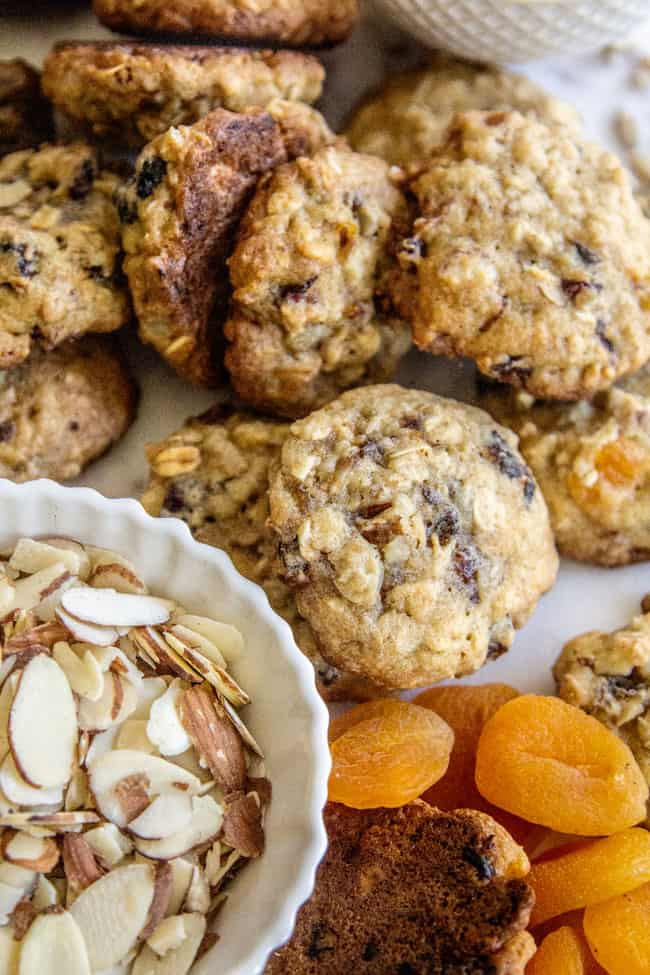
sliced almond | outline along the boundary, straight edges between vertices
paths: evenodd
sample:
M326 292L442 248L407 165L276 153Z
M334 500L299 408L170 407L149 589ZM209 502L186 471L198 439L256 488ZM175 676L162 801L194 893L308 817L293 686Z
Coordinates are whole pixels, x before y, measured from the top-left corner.
M260 759L264 759L264 753L254 737L242 720L238 713L227 700L222 698L220 702L224 710L246 746L257 755Z
M174 622L194 632L210 641L219 651L228 662L232 662L242 656L244 649L244 639L240 631L232 625L205 617L191 614L183 614L175 617ZM216 659L214 663L220 663Z
M82 932L70 913L64 911L43 914L37 917L31 925L22 943L18 975L90 975L91 969L86 946Z
M0 766L0 789L10 802L17 806L55 806L61 804L63 799L63 791L60 787L39 789L35 788L25 781L17 770L13 757L9 752Z
M38 540L60 550L74 552L79 560L79 567L76 573L82 580L85 580L90 570L90 558L84 546L77 541L63 536L44 536Z
M82 767L76 766L73 771L67 787L65 791L64 804L65 811L73 811L86 808L89 803L89 789L87 776L85 771Z
M154 895L154 870L151 866L133 864L116 868L83 891L70 908L70 912L80 928L86 945L91 971L98 972L109 970L123 961L136 944L147 922Z
M179 706L182 695L188 688L188 684L176 678L163 694L152 704L149 719L146 727L149 740L155 745L163 756L174 756L182 754L191 747L191 742L179 716Z
M157 795L178 791L195 796L200 787L200 781L193 775L164 759L140 752L127 750L118 750L107 753L89 766L90 786L98 808L108 820L123 828L134 818L131 807L124 801L128 798L124 789L120 790L120 783L130 777L139 777L142 791L151 799Z
M254 793L229 798L226 804L223 826L223 841L236 850L244 857L253 858L260 856L264 850L264 832L262 826L262 810Z
M144 840L134 836L134 845L141 854L153 860L168 860L180 857L200 846L213 840L220 830L223 818L222 808L209 796L199 797L195 795L192 799L192 819L187 827L171 836L160 840Z
M118 724L127 719L133 712L137 705L137 691L132 684L113 672L108 670L105 675L103 693L97 701L92 701L84 697L79 704L79 729L91 731L104 731L113 725Z
M250 703L250 697L227 672L224 668L219 667L210 660L199 650L190 646L170 632L165 632L165 640L189 664L222 695L228 699L234 706L243 706Z
M57 865L59 858L59 850L55 841L47 838L36 838L24 833L16 832L3 836L3 855L7 861L37 873L49 873Z
M157 750L151 742L147 734L147 721L143 720L136 720L132 718L122 724L116 739L115 746L118 749L127 749L141 751L147 754L154 754Z
M87 831L83 836L92 849L94 854L99 858L100 862L108 868L112 868L122 861L133 849L132 844L128 837L112 823L107 823Z
M166 641L158 632L150 627L145 628L134 628L131 634L140 652L144 652L159 672L170 673L191 683L199 683L202 679L201 675L176 651Z
M162 677L148 677L143 680L138 689L138 703L132 717L139 720L148 720L152 704L166 691L168 684Z
M241 858L240 854L237 850L233 850L223 859L218 868L211 869L209 880L212 889L217 888L223 881L226 876L230 873Z
M55 621L39 624L24 632L10 636L6 641L4 647L4 653L8 656L15 654L20 655L34 646L40 646L50 649L56 642L65 639L67 631L61 623Z
M14 931L14 936L17 941L23 940L35 918L37 913L31 901L27 899L22 899L16 906L11 916L10 921Z
M170 626L169 632L184 644L198 650L213 663L217 666L223 669L227 669L227 664L226 660L216 645L210 640L203 635L183 625L179 621Z
M204 872L198 864L195 864L193 870L192 877L184 905L185 911L207 914L209 910L211 901L210 888Z
M0 862L0 882L9 886L19 889L23 895L32 889L36 881L36 872L2 859Z
M103 876L103 872L96 859L92 848L83 835L70 833L64 836L63 843L63 865L68 885L75 897L92 884Z
M77 723L75 702L66 675L54 660L43 654L31 659L22 672L10 711L8 729L10 746L16 766L25 780L37 788L53 788L63 786L69 779L77 741Z
M33 574L17 580L14 587L14 599L10 610L31 610L38 606L41 602L45 598L71 576L63 563L59 561Z
M163 957L159 957L147 944L143 945L133 965L132 975L187 975L195 959L204 936L206 929L206 919L199 914L186 914L181 916L184 928L185 936L179 946L166 952Z
M6 575L0 575L0 616L4 616L10 612L15 602L15 586L12 581L8 579Z
M9 750L8 724L10 712L18 682L19 675L13 672L4 682L0 691L0 760L4 759Z
M119 637L118 631L115 627L107 626L99 626L79 620L59 605L55 612L56 616L75 640L101 647L110 646L116 642Z
M27 574L33 574L57 564L62 564L71 575L78 575L82 567L82 559L77 551L53 546L47 542L34 540L29 538L22 538L17 542L9 561L9 566L15 570Z
M155 871L154 894L146 924L140 935L141 940L146 940L154 931L166 915L170 903L173 885L172 870L168 862L158 862Z
M88 651L81 657L75 653L67 642L61 641L54 644L52 652L53 659L57 662L65 674L73 692L93 702L97 701L101 697L104 687L104 676L95 657Z
M192 801L190 796L182 792L174 792L156 796L142 813L128 824L129 832L142 839L160 839L168 837L187 828L192 818Z
M172 872L172 889L167 912L168 915L175 915L179 913L185 901L193 875L193 865L189 860L179 857L169 861Z
M39 913L44 912L49 908L58 906L59 902L58 893L56 887L44 874L39 874L32 899L33 908ZM2 968L0 964L0 972Z
M88 580L90 586L96 588L108 588L124 594L147 594L147 588L142 579L139 578L134 569L124 564L114 561L99 564L92 570Z
M115 749L117 737L120 731L120 726L114 725L104 731L93 734L85 755L83 759L83 766L88 769L92 763L96 761L102 756Z
M31 826L48 828L58 832L63 832L70 829L78 829L85 825L100 823L100 817L94 811L86 810L71 812L60 811L51 813L33 812L24 812L8 813L0 817L0 827L8 827L29 830Z
M9 918L19 902L23 899L24 893L21 889L0 881L0 925L5 925L9 923Z
M183 693L180 706L182 722L194 746L207 763L213 777L226 794L244 790L247 772L244 748L241 739L219 703L215 699L213 694L204 686L190 688Z
M80 620L96 625L112 627L142 627L165 623L169 618L169 609L167 603L157 597L119 593L113 589L94 589L88 588L73 588L65 593L62 600L62 605L65 611Z
M162 957L170 951L180 947L186 937L185 925L182 918L178 916L170 916L162 920L146 940L148 945L155 953L158 957Z

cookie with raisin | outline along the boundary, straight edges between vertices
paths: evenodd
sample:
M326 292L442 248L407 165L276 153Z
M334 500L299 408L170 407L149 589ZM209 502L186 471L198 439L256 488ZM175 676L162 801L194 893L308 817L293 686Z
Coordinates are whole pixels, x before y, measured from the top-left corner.
M35 146L52 138L54 129L51 105L43 95L41 89L41 79L38 71L21 58L10 60L0 60L0 156L6 153Z

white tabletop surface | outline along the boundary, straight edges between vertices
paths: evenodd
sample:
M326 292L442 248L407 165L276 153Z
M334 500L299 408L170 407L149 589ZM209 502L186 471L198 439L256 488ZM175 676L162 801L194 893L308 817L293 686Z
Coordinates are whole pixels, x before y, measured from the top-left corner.
M524 690L551 691L550 667L566 640L585 630L599 628L611 629L626 622L638 609L640 599L650 588L650 565L644 564L614 571L564 562L556 588L543 599L531 622L519 635L510 653L483 668L471 681L506 681ZM203 411L214 399L213 394L195 391L170 373L151 351L134 344L132 356L142 390L139 417L126 438L105 457L90 467L79 482L96 488L108 496L138 495L146 480L147 469L142 448L147 441L158 439L180 426L187 416ZM606 64L597 56L540 62L521 69L553 93L573 103L581 110L588 135L615 148L611 127L613 113L623 108L636 117L646 149L650 154L650 90L637 91L630 82L631 69L642 50L650 54L650 24L634 38L635 49L618 54ZM348 42L325 56L330 75L323 108L333 126L339 126L359 97L398 68L417 63L424 53L395 29L369 16ZM83 4L74 9L50 0L44 13L0 19L0 58L22 56L38 64L56 39L114 37L99 25ZM460 364L442 361L414 352L409 356L397 377L399 381L460 398L472 397L472 374Z

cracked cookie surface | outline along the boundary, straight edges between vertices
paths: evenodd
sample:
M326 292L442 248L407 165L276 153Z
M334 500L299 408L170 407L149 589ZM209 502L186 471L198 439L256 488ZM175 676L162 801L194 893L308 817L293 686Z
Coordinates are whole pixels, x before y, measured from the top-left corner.
M39 72L22 59L0 61L0 154L35 146L51 137L53 133L53 124L51 107L41 93Z
M279 554L286 583L294 590L298 610L310 623L327 659L344 670L363 674L390 688L413 688L475 671L489 655L505 651L541 596L555 581L557 562L546 506L532 475L517 452L515 436L478 409L425 392L390 386L369 386L347 392L326 407L293 424L282 449L280 465L270 484L271 523L279 534Z
M341 145L323 148L310 159L302 158L279 168L261 183L242 221L236 246L229 263L234 302L224 331L229 342L225 360L236 392L246 402L263 411L290 417L302 416L352 386L390 378L411 343L409 328L389 312L385 315L374 295L388 259L388 246L395 224L405 219L406 204L398 186L393 183L388 165L379 159L353 152Z
M90 332L111 332L125 324L131 314L119 267L120 245L118 216L111 197L117 182L111 174L99 172L94 152L82 144L50 146L8 154L0 162L0 367L12 366L24 360L34 345L52 348L66 340Z
M234 412L224 404L186 422L183 428L163 441L149 446L147 451L151 470L149 483L141 500L146 510L154 516L183 518L198 540L225 550L243 575L263 587L272 606L291 626L298 646L314 665L319 692L327 700L365 700L379 695L381 690L363 678L343 673L323 660L310 626L298 613L292 592L282 580L276 554L274 537L267 525L269 469L278 459L281 447L289 431L289 423L266 419L242 412Z
M135 416L137 397L136 387L122 355L113 340L107 337L88 336L76 341L67 343L48 353L38 350L23 364L13 369L0 371L0 476L19 482L45 477L60 481L74 478L93 460L102 454L125 434Z
M573 107L553 97L525 77L485 65L476 65L437 54L427 69L407 72L389 80L387 84L360 106L349 123L346 134L352 146L358 151L378 155L391 163L406 166L425 159L445 140L446 131L455 113L474 110L491 111L514 109L552 125L565 126L576 132L579 128L579 117Z
M315 57L298 52L174 45L137 44L104 42L86 43L68 42L56 45L45 61L43 72L44 91L66 116L87 128L95 137L109 138L138 148L173 126L192 124L217 107L239 112L251 107L263 107L276 98L312 103L321 95L325 69ZM0 105L2 104L0 66Z
M445 142L410 185L420 208L411 236L404 240L398 253L401 269L394 282L393 297L404 315L412 321L416 345L431 352L473 357L481 371L499 381L522 387L542 399L575 400L609 387L616 379L641 367L650 355L650 227L632 193L629 179L620 162L611 154L514 112L496 114L474 112L456 116Z
M199 385L215 385L220 378L223 353L222 323L226 316L230 292L226 264L237 225L261 175L268 170L333 138L322 116L304 104L275 100L264 110L257 108L239 114L218 108L192 126L173 127L149 143L138 157L135 176L117 196L125 254L124 269L129 281L142 340L153 345L179 374Z
M622 565L650 559L650 365L607 391L599 394L593 400L570 404L537 403L527 394L511 390L487 389L480 404L501 423L515 431L520 439L520 450L533 471L546 500L559 551L568 557L608 566Z
M266 975L340 975L344 972L361 971L373 975L522 975L535 947L531 935L525 931L535 897L525 878L530 868L525 853L497 823L484 813L466 810L444 813L418 800L401 808L359 811L329 802L323 814L330 844L317 873L315 891L300 911L290 942L271 956L265 970Z
M580 635L566 644L553 669L559 697L595 717L625 741L631 749L640 766L647 781L650 782L650 615L645 613L634 618L629 625L610 633L594 631Z
M351 32L359 17L358 0L256 0L177 0L173 4L160 0L94 0L93 8L100 21L115 30L130 33L151 33L193 34L199 36L217 36L235 40L270 41L293 45L327 44L342 41Z

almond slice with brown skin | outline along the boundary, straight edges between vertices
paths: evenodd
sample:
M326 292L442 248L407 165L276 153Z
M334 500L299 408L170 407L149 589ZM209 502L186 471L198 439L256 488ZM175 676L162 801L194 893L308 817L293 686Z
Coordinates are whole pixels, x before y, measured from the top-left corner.
M67 631L60 622L52 621L35 626L19 634L10 636L5 643L3 651L4 656L15 654L19 655L33 646L37 646L51 649L55 643L66 639Z
M56 616L70 634L75 641L86 643L101 647L105 647L113 645L119 637L118 629L111 626L99 626L79 620L59 605L55 612Z
M155 871L154 894L146 924L140 935L140 940L145 940L149 937L166 915L171 899L173 884L173 876L172 869L169 863L164 860L156 864Z
M166 838L180 832L188 827L192 818L192 801L190 796L182 792L173 792L156 796L150 803L145 810L128 824L128 829L131 834L145 840L156 840Z
M63 838L63 863L65 875L71 892L75 897L92 884L103 876L103 872L97 861L90 845L81 834L69 833Z
M137 689L128 681L111 671L107 671L104 675L104 684L102 694L98 700L92 701L83 697L79 706L79 729L93 731L105 731L113 725L123 722L131 715L137 706Z
M220 697L220 703L247 747L262 759L264 759L264 753L254 737L242 720L237 712L226 699Z
M88 576L88 584L94 588L108 588L124 594L135 594L142 595L147 593L147 587L130 566L115 561L97 564Z
M63 799L63 788L36 789L23 779L16 767L13 756L9 752L0 766L0 789L5 797L15 806L48 806L59 805Z
M241 657L244 651L244 639L240 631L230 624L205 617L191 614L182 614L175 617L174 622L185 627L210 641L218 650L221 655L229 662ZM213 661L222 665L219 660Z
M56 842L48 838L37 838L21 832L8 831L2 837L2 849L4 858L10 862L31 871L39 873L49 873L57 864L59 860L59 850Z
M192 801L192 819L187 827L166 838L155 840L144 840L133 836L134 847L144 856L153 860L172 860L182 856L197 848L213 841L221 828L223 819L223 808L209 796L193 796Z
M19 964L19 975L90 975L91 971L88 955L82 932L69 912L44 913L34 920L22 942Z
M179 946L169 950L160 958L147 944L143 945L134 963L131 975L187 975L195 959L204 936L206 928L206 918L199 914L185 914L180 916L182 920L184 929L184 937Z
M193 866L192 861L179 857L168 861L172 871L172 888L170 901L167 913L168 916L178 914L184 903L193 875Z
M234 706L243 706L250 703L250 698L225 669L216 665L199 650L189 645L171 632L165 632L164 636L166 641L175 651L222 695L228 699Z
M17 580L14 586L14 598L10 611L19 610L31 610L38 606L42 601L72 575L63 563L59 561L33 574Z
M167 602L156 597L145 595L124 594L112 589L95 589L86 587L69 589L63 596L62 605L65 611L78 619L90 624L113 627L141 627L166 623L170 614Z
M11 568L25 574L32 575L53 565L62 564L71 575L78 576L82 566L82 558L79 553L71 549L63 549L52 545L46 542L23 537L16 544L8 563Z
M31 826L49 828L57 832L62 832L69 829L77 829L82 826L100 823L102 818L95 812L90 810L81 810L72 812L61 811L52 813L28 812L7 813L0 817L0 827L6 827L29 830Z
M180 703L181 720L195 748L206 762L216 782L226 794L244 790L247 773L244 748L241 739L221 706L206 685L189 688L183 693Z
M35 918L37 913L31 901L27 899L22 899L17 905L11 915L10 922L13 928L16 940L20 941L24 938Z
M254 794L250 793L246 795L227 797L223 828L223 841L236 850L244 857L253 858L260 856L264 850L264 832L262 826L262 815L261 808Z
M93 654L87 651L81 656L74 652L66 641L61 640L53 645L52 652L53 658L64 672L73 692L93 702L99 700L104 688L104 677L102 671Z

